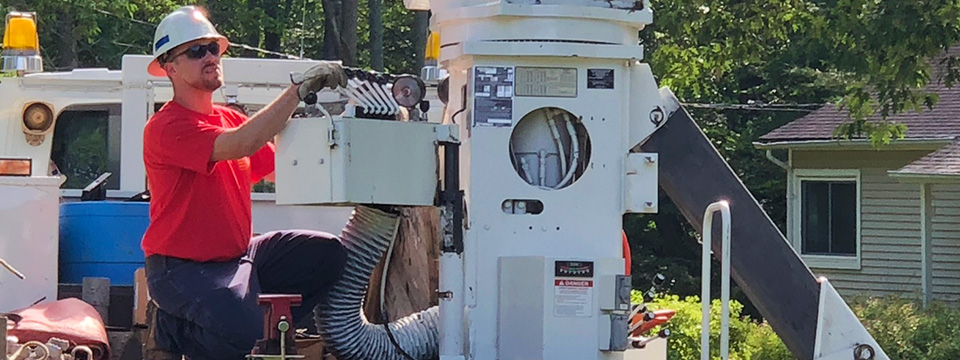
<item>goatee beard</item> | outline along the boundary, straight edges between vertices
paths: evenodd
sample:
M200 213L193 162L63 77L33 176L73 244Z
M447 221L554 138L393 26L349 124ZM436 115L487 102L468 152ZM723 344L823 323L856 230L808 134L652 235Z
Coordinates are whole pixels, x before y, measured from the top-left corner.
M215 91L219 89L222 85L222 81L218 79L214 79L216 80L202 80L201 83L202 87L206 90L211 91Z
M192 84L191 85L195 88L211 92L218 90L223 84L222 80L216 78L214 79L201 79Z

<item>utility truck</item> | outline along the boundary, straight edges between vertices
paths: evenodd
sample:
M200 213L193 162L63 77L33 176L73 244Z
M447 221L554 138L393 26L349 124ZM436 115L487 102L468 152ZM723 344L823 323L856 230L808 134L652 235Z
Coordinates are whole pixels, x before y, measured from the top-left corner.
M415 79L387 76L389 83L355 72L347 89L318 93L319 103L343 103L343 111L307 110L277 137L277 187L268 207L282 218L310 220L313 228L345 227L341 237L349 253L347 269L318 316L317 325L328 349L339 359L663 359L666 352L650 338L631 335L631 282L625 271L621 233L623 214L658 212L658 188L671 197L691 224L701 229L708 248L731 269L724 276L733 277L797 359L888 359L827 280L816 278L669 90L658 88L637 35L654 20L654 11L647 0L410 0L407 7L432 11L431 30L439 35L439 66L449 75L437 89L420 87ZM73 121L71 113L95 109L107 127L109 163L120 170L113 195L124 197L146 190L139 141L145 120L171 94L166 80L146 75L147 56L125 56L121 71L91 69L60 73L39 73L36 47L9 52L5 41L3 62L14 75L0 80L2 169L20 169L0 176L2 202L0 255L28 276L24 282L0 271L0 311L30 304L34 299L56 296L57 204L60 193L60 178L50 175L58 128ZM361 315L361 301L374 266L392 246L396 226L363 206L350 215L348 210L355 205L440 206L443 235L440 260L439 306L384 325L371 324ZM223 59L226 82L218 101L246 104L252 111L273 97L290 72L306 70L311 61ZM398 121L382 114L415 110L427 92L442 100L430 122ZM723 213L719 226L713 226L714 209ZM254 206L255 217L268 213Z

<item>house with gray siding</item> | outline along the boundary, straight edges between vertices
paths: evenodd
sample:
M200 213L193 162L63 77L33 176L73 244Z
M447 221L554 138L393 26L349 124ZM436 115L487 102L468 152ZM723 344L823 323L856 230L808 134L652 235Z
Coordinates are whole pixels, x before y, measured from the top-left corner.
M932 110L894 115L887 120L905 124L908 128L905 138L877 149L866 139L838 140L831 135L837 126L849 120L847 113L830 104L764 135L754 144L758 149L767 151L767 157L786 170L787 181L787 239L815 274L827 277L844 296L873 296L896 295L929 301L941 301L960 305L960 87L948 88L939 84L933 84L927 89L939 93L940 103Z

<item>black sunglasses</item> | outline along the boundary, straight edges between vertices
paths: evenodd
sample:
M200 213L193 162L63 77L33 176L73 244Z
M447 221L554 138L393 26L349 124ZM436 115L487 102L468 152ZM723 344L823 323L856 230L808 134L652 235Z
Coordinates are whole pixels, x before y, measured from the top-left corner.
M206 56L207 52L215 56L220 55L220 46L218 41L214 41L205 45L195 44L183 51L173 56L169 56L166 60L166 62L170 62L178 56L185 55L189 58L194 60L201 59Z

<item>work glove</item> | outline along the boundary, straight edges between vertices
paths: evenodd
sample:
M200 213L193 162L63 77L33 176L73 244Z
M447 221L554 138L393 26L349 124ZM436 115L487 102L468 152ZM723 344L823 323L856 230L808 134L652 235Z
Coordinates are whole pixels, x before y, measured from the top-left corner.
M332 62L323 62L310 68L303 73L291 73L291 81L295 84L299 84L298 94L301 101L305 100L309 95L326 88L335 89L338 87L347 87L347 76L343 69L339 64Z

